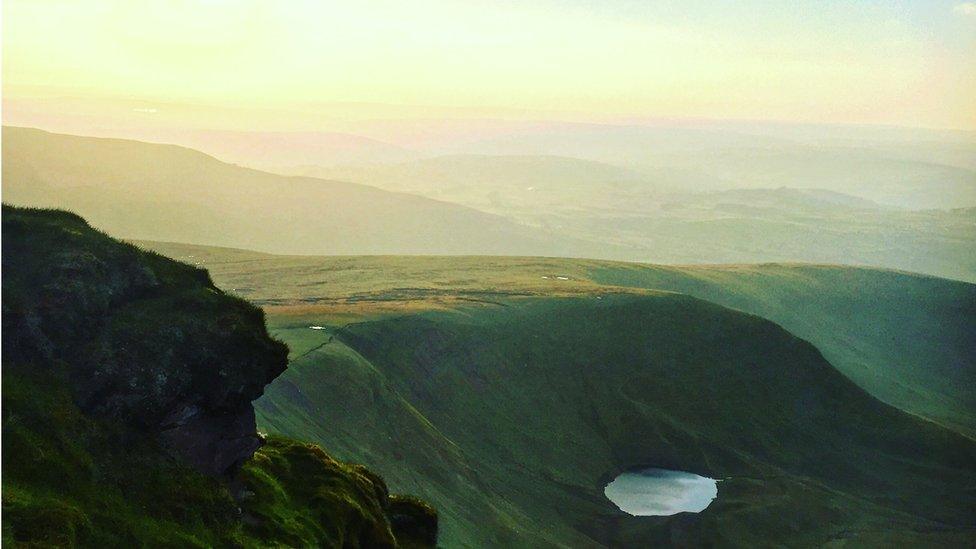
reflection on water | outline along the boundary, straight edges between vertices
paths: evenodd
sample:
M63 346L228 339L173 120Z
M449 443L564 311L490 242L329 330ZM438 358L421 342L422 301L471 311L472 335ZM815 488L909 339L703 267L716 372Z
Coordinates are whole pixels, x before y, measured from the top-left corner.
M685 472L651 468L638 471L626 472L620 475L605 487L605 495L624 512L636 516L666 516L684 512L701 512L717 497L717 482L713 479Z

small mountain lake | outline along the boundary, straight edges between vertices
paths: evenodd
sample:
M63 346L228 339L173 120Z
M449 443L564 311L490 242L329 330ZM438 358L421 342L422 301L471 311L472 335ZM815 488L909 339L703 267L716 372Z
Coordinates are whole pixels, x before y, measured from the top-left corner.
M604 493L619 509L633 516L668 516L683 512L702 512L717 496L717 480L686 472L652 468L622 473L605 487Z

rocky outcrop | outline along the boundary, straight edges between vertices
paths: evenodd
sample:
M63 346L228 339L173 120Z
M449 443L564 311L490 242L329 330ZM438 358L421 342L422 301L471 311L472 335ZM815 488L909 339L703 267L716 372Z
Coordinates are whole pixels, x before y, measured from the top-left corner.
M232 474L260 445L251 402L262 394L265 385L286 369L287 347L267 335L262 311L215 288L206 271L182 264L116 241L90 228L81 218L67 212L3 208L3 298L4 351L20 359L64 368L80 409L95 417L107 417L159 435L159 440L201 472L216 476Z
M172 423L164 422L160 436L166 445L175 450L200 471L215 476L226 476L236 471L262 445L262 439L256 434L256 422L253 408L248 403L240 406L235 410L224 413L205 410L195 405L187 405L182 408Z
M60 211L3 207L3 333L3 546L158 547L434 547L437 534L437 512L418 500L389 495L384 480L364 467L340 463L314 445L278 438L264 439L257 434L252 402L286 366L288 347L268 336L262 311L215 288L206 271L118 242L91 228L80 217Z
M389 503L386 512L397 540L411 540L418 547L436 546L438 529L438 515L435 509L425 502L415 497L394 495L389 497Z

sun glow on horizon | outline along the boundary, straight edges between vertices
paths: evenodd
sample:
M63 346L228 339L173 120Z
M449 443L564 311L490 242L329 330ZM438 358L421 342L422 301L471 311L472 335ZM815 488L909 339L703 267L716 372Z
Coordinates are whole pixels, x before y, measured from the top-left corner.
M859 2L835 0L816 6L757 0L714 9L715 3L687 2L651 7L632 2L535 1L526 3L352 2L187 0L173 2L10 0L4 2L4 96L20 100L52 96L137 99L273 109L332 102L433 105L446 108L511 109L575 112L597 117L634 116L767 119L803 122L845 122L976 129L976 20L964 2Z

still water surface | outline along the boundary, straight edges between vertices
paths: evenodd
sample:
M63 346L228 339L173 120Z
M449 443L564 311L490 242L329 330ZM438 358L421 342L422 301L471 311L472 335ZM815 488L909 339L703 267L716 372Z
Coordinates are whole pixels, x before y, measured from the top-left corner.
M717 482L713 479L686 472L652 468L622 473L605 487L605 495L624 512L636 516L666 516L684 512L701 512L717 497Z

